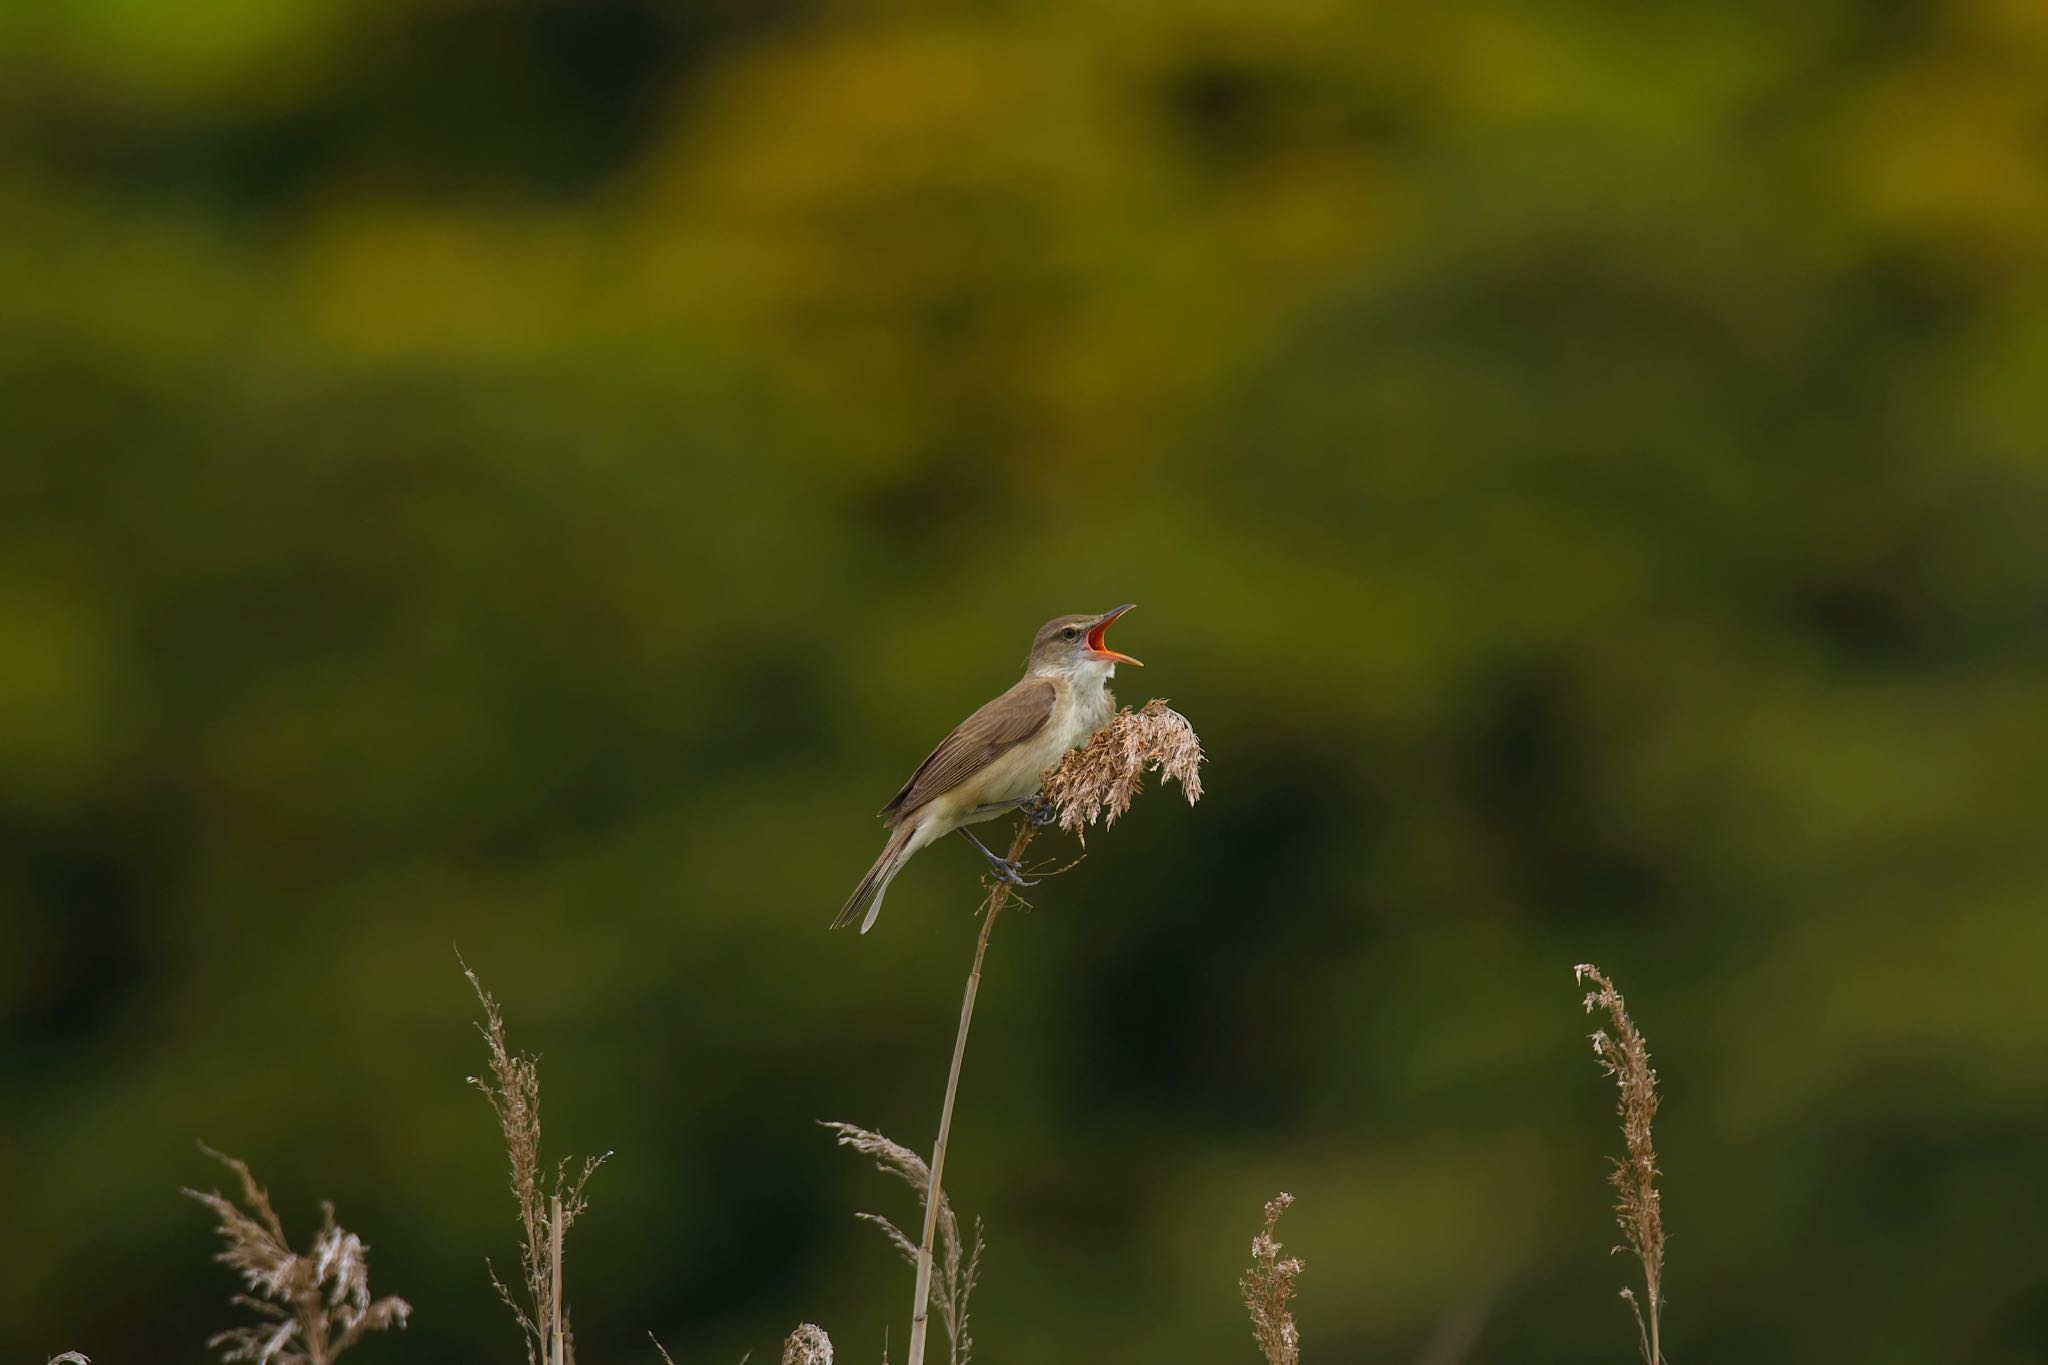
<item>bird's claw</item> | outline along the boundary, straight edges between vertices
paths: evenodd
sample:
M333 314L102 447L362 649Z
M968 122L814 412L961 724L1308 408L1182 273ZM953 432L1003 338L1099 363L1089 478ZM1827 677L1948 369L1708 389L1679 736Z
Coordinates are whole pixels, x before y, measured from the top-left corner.
M1014 861L1002 857L989 848L965 826L959 828L959 832L971 841L987 862L991 875L1000 882L1015 887L1025 887L1036 885L1035 881L1025 879Z
M998 858L990 861L991 875L1001 882L1011 886L1020 888L1038 885L1037 880L1025 878L1015 863Z
M1052 803L1041 794L1030 799L1022 809L1026 817L1035 828L1044 829L1057 821L1057 813Z

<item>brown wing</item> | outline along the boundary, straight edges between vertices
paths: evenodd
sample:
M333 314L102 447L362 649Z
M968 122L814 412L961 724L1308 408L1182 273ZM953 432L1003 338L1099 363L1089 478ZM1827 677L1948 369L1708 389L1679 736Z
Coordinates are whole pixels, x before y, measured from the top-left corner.
M956 787L1012 747L1038 733L1050 718L1056 694L1051 682L1028 677L975 712L939 744L880 813L890 825L940 795Z

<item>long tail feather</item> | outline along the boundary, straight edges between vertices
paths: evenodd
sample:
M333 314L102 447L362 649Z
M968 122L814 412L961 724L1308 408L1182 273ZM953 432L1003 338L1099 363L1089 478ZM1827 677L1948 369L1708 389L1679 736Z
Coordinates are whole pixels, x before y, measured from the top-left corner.
M833 929L843 928L861 917L861 933L869 932L876 920L889 884L911 854L916 821L896 826L876 861L864 877L831 925Z

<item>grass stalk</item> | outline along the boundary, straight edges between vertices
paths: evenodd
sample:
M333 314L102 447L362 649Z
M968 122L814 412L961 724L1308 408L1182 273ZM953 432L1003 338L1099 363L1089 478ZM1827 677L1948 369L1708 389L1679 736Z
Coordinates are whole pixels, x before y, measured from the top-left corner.
M516 1320L525 1339L527 1365L573 1365L575 1348L563 1295L562 1260L565 1233L586 1208L585 1189L591 1175L610 1154L586 1161L573 1174L567 1159L557 1162L551 1175L541 1156L540 1084L535 1058L511 1052L501 1011L476 974L463 963L463 969L486 1015L479 1027L490 1055L489 1073L468 1079L487 1098L500 1126L522 1233L521 1260L524 1295L516 1295L488 1265L493 1286Z
M1662 1276L1665 1242L1658 1178L1661 1174L1653 1140L1653 1120L1661 1104L1657 1076L1644 1038L1611 980L1590 963L1573 968L1578 983L1592 982L1596 989L1584 995L1583 1006L1588 1013L1605 1013L1613 1030L1595 1030L1590 1039L1599 1067L1618 1086L1617 1113L1623 1133L1626 1159L1613 1159L1609 1182L1618 1196L1614 1211L1628 1250L1638 1258L1644 1277L1645 1303L1639 1304L1632 1287L1619 1291L1636 1322L1644 1365L1665 1365L1661 1344Z
M956 1098L984 959L994 923L1010 897L1012 887L1006 883L997 883L989 894L970 972L964 990L961 1013L931 1162L921 1239L917 1250L913 1308L906 1365L923 1365L928 1328L934 1245L939 1221L943 1172ZM1009 862L1017 864L1037 830L1028 820L1020 826L1008 853Z
M550 1251L551 1299L550 1316L552 1323L551 1365L564 1365L565 1357L562 1306L562 1243L564 1219L561 1195L557 1192L551 1195L549 1221L551 1245Z

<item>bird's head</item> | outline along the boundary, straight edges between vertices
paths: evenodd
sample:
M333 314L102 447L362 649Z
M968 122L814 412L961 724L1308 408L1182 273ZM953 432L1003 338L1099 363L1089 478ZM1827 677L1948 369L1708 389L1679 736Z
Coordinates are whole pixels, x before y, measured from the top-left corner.
M1040 629L1035 637L1029 661L1029 670L1034 673L1099 674L1107 677L1118 663L1142 666L1139 660L1109 648L1103 638L1109 625L1133 607L1127 603L1100 615L1071 615L1055 618Z

